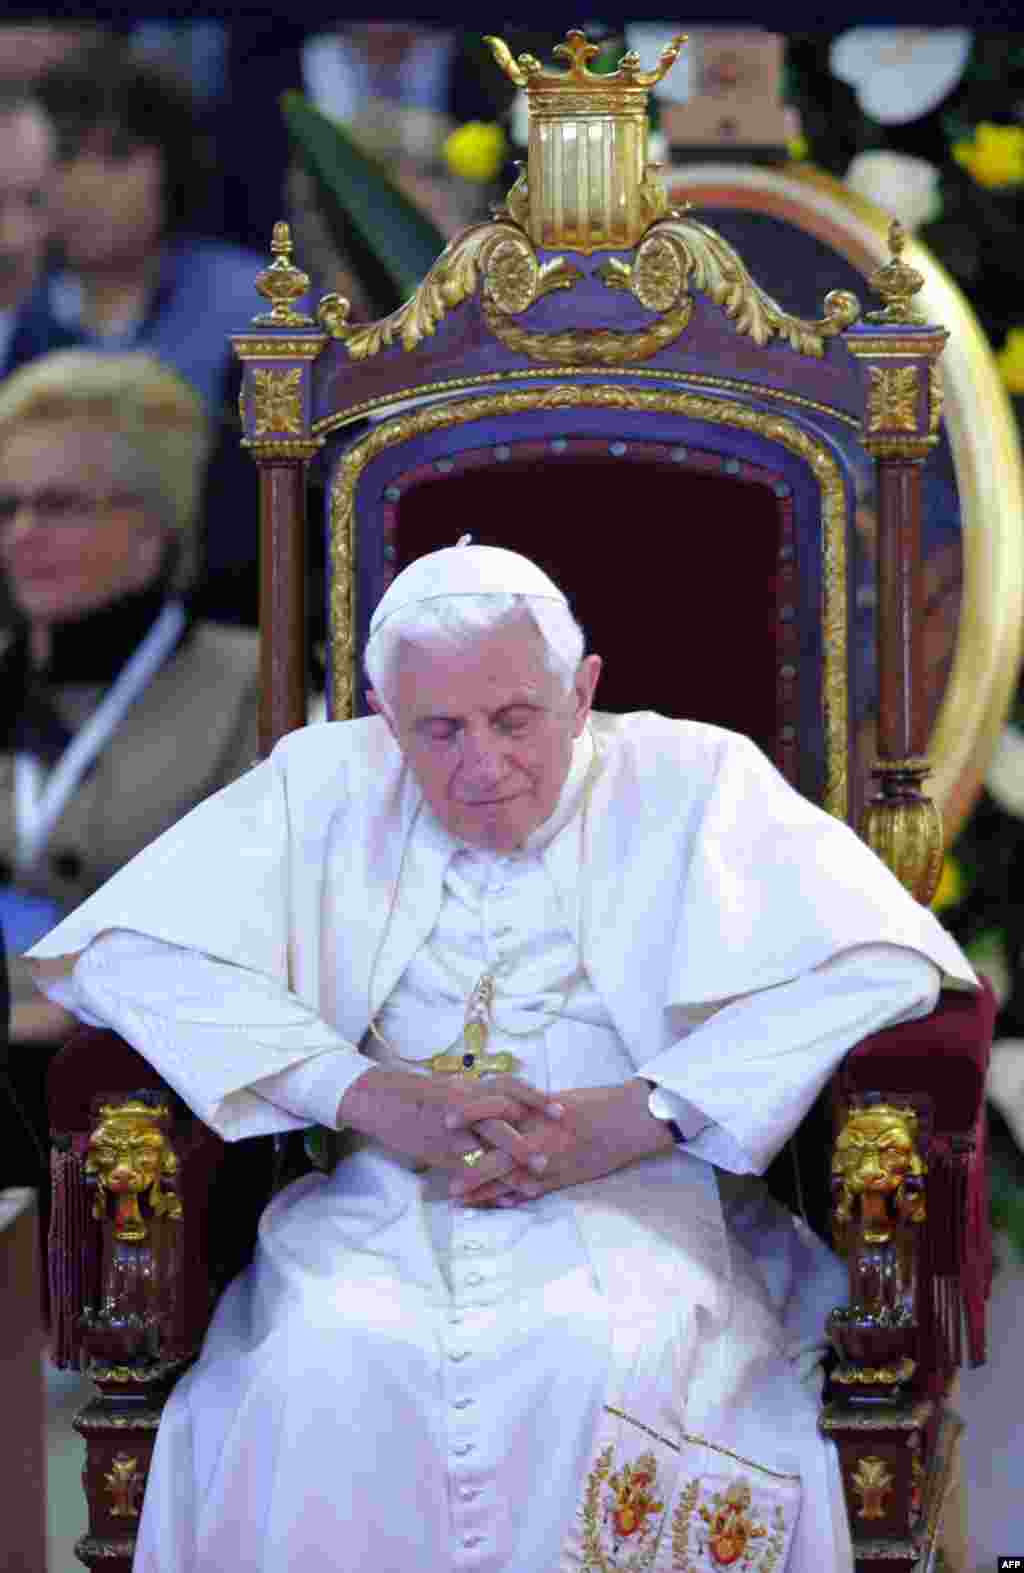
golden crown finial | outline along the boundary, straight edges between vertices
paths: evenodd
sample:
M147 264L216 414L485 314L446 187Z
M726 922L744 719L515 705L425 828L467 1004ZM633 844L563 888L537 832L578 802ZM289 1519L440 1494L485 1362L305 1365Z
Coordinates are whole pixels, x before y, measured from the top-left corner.
M310 277L294 265L291 259L293 248L289 223L279 220L273 227L271 249L274 259L270 266L258 275L255 281L255 289L272 304L272 312L258 315L253 319L254 325L293 328L312 326L312 318L293 309L292 302L303 296L309 291L311 283Z
M556 56L569 58L571 74L579 78L588 76L587 63L600 55L600 48L595 44L588 42L583 32L578 29L572 29L567 34L565 42L555 45L553 52Z
M527 94L530 126L527 170L509 194L508 214L525 228L535 246L568 247L589 254L597 250L635 247L650 224L667 211L667 197L647 159L647 93L674 65L687 38L678 34L664 47L655 68L645 72L635 51L624 54L613 72L593 72L588 66L602 51L579 29L571 29L553 53L569 62L569 69L545 70L534 56L522 53L516 61L504 41L488 34L484 38L500 68Z
M661 81L677 60L686 41L686 34L676 35L664 48L654 70L642 71L639 57L633 50L622 56L615 72L598 73L588 70L588 64L602 53L600 47L588 40L581 29L571 29L563 42L554 47L553 54L569 61L569 71L546 71L534 55L522 54L516 60L502 40L492 35L484 36L496 61L516 85L533 93L582 89L611 97L619 96L623 89L644 91Z
M890 226L888 240L891 255L889 263L874 272L868 282L873 291L881 296L885 303L884 308L867 314L868 321L884 323L922 324L926 319L912 306L913 296L924 286L924 276L901 259L906 240L906 233L900 221L894 218Z

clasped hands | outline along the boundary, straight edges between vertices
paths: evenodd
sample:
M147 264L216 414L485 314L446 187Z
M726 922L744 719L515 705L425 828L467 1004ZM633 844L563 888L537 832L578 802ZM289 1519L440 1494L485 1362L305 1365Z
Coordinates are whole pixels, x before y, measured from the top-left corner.
M450 1196L469 1206L509 1206L603 1175L674 1145L670 1130L648 1112L648 1084L638 1079L611 1086L566 1090L555 1095L543 1093L518 1077L503 1074L473 1085L454 1079L429 1078L412 1072L375 1068L361 1075L340 1101L339 1122L369 1135L405 1157L450 1170ZM483 1156L470 1167L463 1162L466 1154L483 1148Z

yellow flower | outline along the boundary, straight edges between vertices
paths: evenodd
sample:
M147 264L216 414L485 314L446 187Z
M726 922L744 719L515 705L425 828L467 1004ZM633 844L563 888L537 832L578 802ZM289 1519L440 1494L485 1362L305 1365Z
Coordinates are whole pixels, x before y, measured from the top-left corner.
M452 173L465 179L482 182L493 180L499 173L505 158L507 145L505 133L500 125L474 121L466 123L456 129L446 138L443 149L445 160Z
M953 856L947 854L944 860L940 881L931 904L933 911L938 913L957 905L964 893L964 881L959 865Z
M1009 330L1004 346L998 353L996 357L998 368L1008 391L1012 394L1024 394L1024 327L1017 327Z
M966 168L975 181L987 187L998 187L1024 182L1024 128L1017 126L1003 126L985 122L976 126L973 141L957 141L952 148L953 158Z
M809 145L806 138L801 134L790 138L787 142L787 152L791 161L798 161L807 160L809 153Z

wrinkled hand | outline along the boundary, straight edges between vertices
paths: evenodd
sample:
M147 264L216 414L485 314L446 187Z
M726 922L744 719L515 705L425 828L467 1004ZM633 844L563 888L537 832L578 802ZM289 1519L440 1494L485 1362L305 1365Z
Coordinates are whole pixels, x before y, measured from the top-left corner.
M558 1124L531 1110L518 1121L519 1133L532 1149L548 1158L542 1172L539 1165L507 1167L505 1152L499 1165L489 1154L471 1171L459 1172L451 1182L451 1194L470 1206L509 1205L607 1174L654 1153L673 1149L674 1139L667 1125L650 1114L648 1107L649 1086L638 1078L619 1085L562 1091L556 1096L567 1112ZM466 1103L461 1118L485 1135L484 1126L477 1122L473 1103Z
M532 1173L532 1166L544 1168L548 1160L548 1142L563 1116L563 1099L555 1099L514 1076L493 1077L484 1088L453 1078L434 1078L407 1071L375 1068L364 1073L350 1087L339 1104L338 1122L373 1138L406 1157L434 1166L446 1166L469 1174L461 1155L485 1144L492 1149L474 1170L488 1183L503 1174ZM528 1136L521 1130L526 1121L531 1122Z

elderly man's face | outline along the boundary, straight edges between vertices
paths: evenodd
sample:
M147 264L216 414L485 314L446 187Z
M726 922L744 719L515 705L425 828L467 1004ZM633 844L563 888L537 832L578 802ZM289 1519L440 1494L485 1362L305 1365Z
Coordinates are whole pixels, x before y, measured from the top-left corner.
M455 647L442 644L401 645L389 724L433 812L451 833L470 844L499 852L513 851L552 814L568 772L574 739L580 735L589 714L601 664L599 656L589 655L580 664L569 695L545 663L543 639L528 615L509 621L471 643ZM382 712L381 701L371 692L370 705Z
M50 229L49 197L51 180L52 144L50 129L41 112L28 105L0 117L0 310L14 309L29 295L41 270Z
M36 421L14 429L0 442L0 564L15 604L31 623L47 625L75 620L145 586L157 577L166 548L165 532L117 481L109 434L99 427L67 421Z

